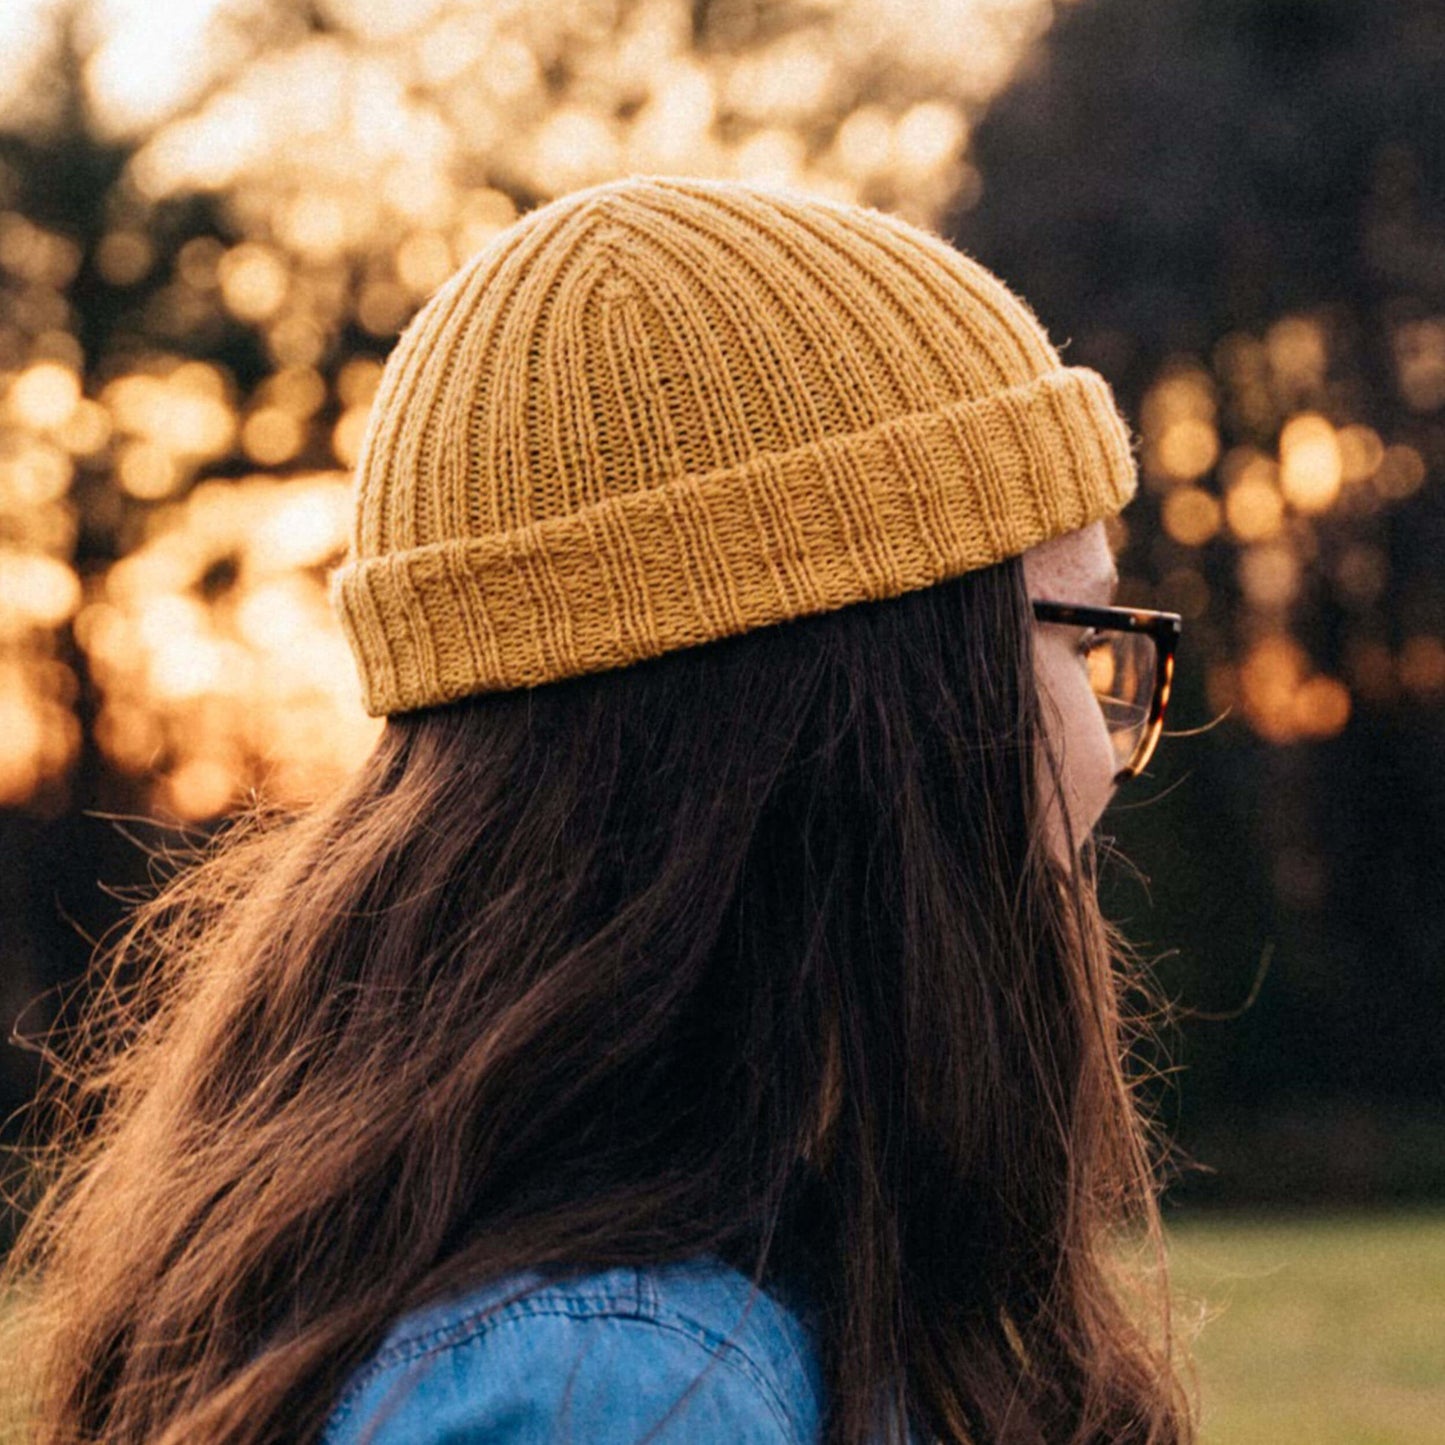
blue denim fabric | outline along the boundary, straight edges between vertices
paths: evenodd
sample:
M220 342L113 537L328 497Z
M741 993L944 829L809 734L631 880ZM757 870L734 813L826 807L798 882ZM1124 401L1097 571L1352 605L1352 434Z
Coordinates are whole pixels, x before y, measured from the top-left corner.
M680 1264L603 1270L545 1284L533 1273L518 1274L402 1318L343 1389L322 1438L324 1445L461 1445L465 1442L586 1442L590 1445L631 1445L646 1438L672 1445L813 1445L821 1431L822 1385L812 1333L799 1314L760 1290L748 1309L751 1282L710 1255ZM485 1309L524 1288L541 1285L489 1315Z

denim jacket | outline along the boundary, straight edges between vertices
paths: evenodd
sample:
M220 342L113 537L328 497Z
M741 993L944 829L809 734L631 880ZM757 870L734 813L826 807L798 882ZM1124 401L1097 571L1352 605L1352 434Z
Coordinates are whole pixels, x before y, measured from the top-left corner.
M526 1271L403 1317L343 1388L322 1436L323 1445L463 1445L463 1441L518 1445L573 1441L597 1445L631 1445L645 1438L670 1445L813 1445L821 1433L822 1385L812 1330L773 1294L753 1291L749 1279L709 1255L679 1264L605 1269L549 1283ZM526 1286L541 1286L485 1317L485 1308Z

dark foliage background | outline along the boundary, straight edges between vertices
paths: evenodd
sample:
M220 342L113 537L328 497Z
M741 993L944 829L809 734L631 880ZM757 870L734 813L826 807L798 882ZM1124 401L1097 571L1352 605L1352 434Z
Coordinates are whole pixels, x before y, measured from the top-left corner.
M1059 5L1055 23L1015 82L990 106L970 145L983 185L949 216L948 232L1028 298L1069 359L1103 371L1131 417L1145 416L1157 379L1184 363L1218 381L1224 444L1272 444L1279 425L1234 404L1231 338L1263 336L1285 316L1311 316L1329 337L1329 376L1309 403L1341 423L1363 421L1425 459L1426 481L1391 508L1321 517L1299 536L1305 570L1288 622L1317 668L1350 682L1350 718L1330 736L1290 738L1253 725L1236 664L1258 636L1259 619L1239 572L1239 548L1222 530L1186 544L1161 522L1168 488L1149 485L1132 511L1122 565L1136 601L1188 606L1176 715L1179 728L1215 727L1165 741L1153 774L1109 815L1105 829L1150 882L1115 869L1107 899L1187 1013L1161 1103L1184 1148L1213 1172L1188 1172L1173 1189L1183 1204L1445 1198L1445 681L1402 686L1366 664L1445 635L1445 402L1400 389L1399 328L1445 314L1445 10L1427 0L1092 0ZM147 779L116 768L95 741L100 699L85 651L67 634L60 657L74 674L80 742L63 808L0 810L0 1015L34 1031L73 981L148 865L142 847L167 844L162 826L97 816L147 814ZM167 204L145 219L154 256L141 277L119 285L93 258L114 227L126 147L96 141L75 98L68 115L46 135L0 133L5 206L76 240L81 258L66 294L86 357L138 355L186 242L202 236L233 242L229 218L206 196ZM102 571L135 544L135 521L101 465L77 473L74 566L81 577ZM182 319L168 345L225 366L243 392L262 382L271 363L255 329L215 311ZM0 1109L10 1120L34 1087L36 1056L10 1044L0 1051ZM332 381L344 359L385 354L388 338L351 321L322 369ZM325 443L343 408L329 396L295 464L334 465ZM1343 585L1363 537L1385 570L1371 589ZM241 476L250 466L239 453L210 467L212 477ZM9 315L34 302L18 285L0 293ZM1222 499L1227 481L1216 467L1196 484Z
M1343 408L1421 446L1431 478L1411 502L1379 522L1390 568L1387 586L1363 609L1331 590L1323 561L1296 608L1295 625L1315 656L1339 665L1354 638L1445 632L1445 425L1439 410L1408 407L1398 391L1390 332L1402 320L1445 310L1445 10L1427 0L1169 0L1102 0L1065 11L1028 71L991 109L974 138L983 194L952 223L957 240L1020 287L1054 334L1073 339L1067 357L1104 370L1134 417L1154 376L1180 353L1210 363L1221 337L1262 331L1287 312L1322 314L1338 342L1331 366ZM1200 1010L1224 1013L1244 1003L1266 961L1254 1004L1234 1019L1188 1023L1175 1054L1185 1068L1171 1100L1182 1141L1218 1174L1187 1176L1176 1195L1201 1200L1368 1200L1445 1193L1445 739L1440 702L1357 691L1350 725L1332 739L1272 745L1231 717L1212 733L1164 744L1156 768L1159 802L1110 814L1119 847L1152 878L1148 894L1121 875L1111 899L1135 936L1171 953L1159 966L1172 994ZM1197 726L1215 715L1203 687L1211 655L1240 641L1230 548L1217 539L1199 557L1214 601L1185 629L1179 713ZM1135 530L1125 569L1159 577L1180 550L1153 528Z

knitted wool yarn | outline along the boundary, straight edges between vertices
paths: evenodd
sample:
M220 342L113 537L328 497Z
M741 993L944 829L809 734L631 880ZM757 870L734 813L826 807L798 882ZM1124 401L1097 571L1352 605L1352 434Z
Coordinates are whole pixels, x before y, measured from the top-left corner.
M367 713L376 716L607 669L806 614L892 596L991 564L1119 510L1137 487L1131 436L1101 375L1063 362L1031 310L994 275L934 234L884 212L778 188L688 177L635 176L579 190L528 212L468 261L419 311L388 358L359 456L347 558L330 579L331 597L358 666Z

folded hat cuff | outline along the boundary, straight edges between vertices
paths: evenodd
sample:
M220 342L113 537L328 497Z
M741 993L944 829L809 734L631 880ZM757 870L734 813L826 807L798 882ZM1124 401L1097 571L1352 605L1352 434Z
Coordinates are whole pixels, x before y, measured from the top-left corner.
M1102 376L1087 367L1060 367L1018 387L916 413L705 474L680 477L502 534L437 542L370 558L349 558L330 577L331 600L359 662L365 710L373 717L611 668L799 616L901 594L1004 559L1118 511L1135 492L1137 475L1129 431Z

